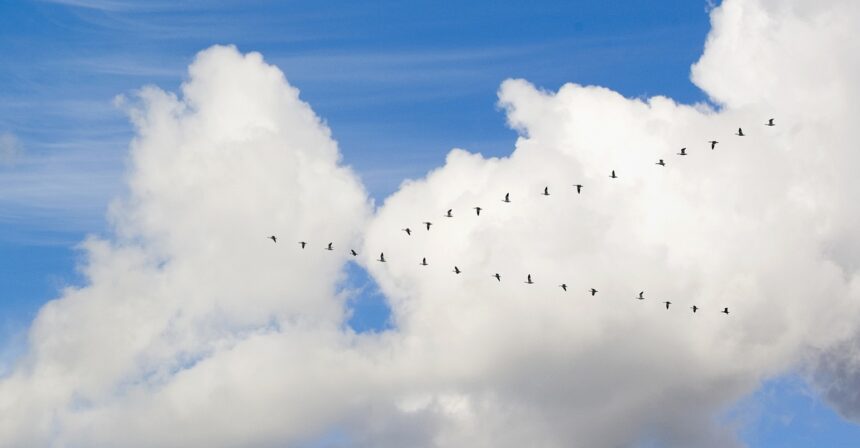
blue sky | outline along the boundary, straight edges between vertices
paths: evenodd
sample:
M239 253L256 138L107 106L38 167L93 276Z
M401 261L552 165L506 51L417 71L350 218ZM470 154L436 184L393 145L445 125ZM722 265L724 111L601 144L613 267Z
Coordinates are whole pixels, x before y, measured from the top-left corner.
M689 81L689 67L700 56L709 27L706 1L664 0L496 2L380 1L369 5L350 1L316 2L234 1L148 2L146 6L119 0L62 0L0 2L0 131L15 135L22 151L14 163L0 166L0 322L1 347L15 347L37 309L65 286L81 282L74 267L79 256L75 246L89 233L106 233L104 214L111 198L121 193L125 151L133 130L122 112L112 104L115 97L150 83L175 92L196 52L214 44L235 44L242 51L260 51L269 62L280 67L301 95L330 126L347 163L355 168L378 203L407 178L416 177L441 164L450 148L459 147L492 156L508 155L516 137L496 105L496 89L505 78L519 77L552 91L566 82L603 85L630 97L664 95L686 103L706 101L704 94ZM726 417L744 422L743 437L753 446L857 446L860 429L837 416L792 376L770 382ZM358 331L384 327L385 304L361 269L349 268L354 286L364 287L352 323Z

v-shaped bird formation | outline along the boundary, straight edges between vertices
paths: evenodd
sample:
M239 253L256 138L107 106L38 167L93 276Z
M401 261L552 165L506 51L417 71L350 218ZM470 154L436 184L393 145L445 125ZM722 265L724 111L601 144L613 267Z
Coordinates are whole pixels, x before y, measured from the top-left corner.
M594 298L599 293L598 289L592 287L582 292ZM529 272L523 282L527 285L533 285L537 283ZM498 283L502 283L502 275L497 272L489 275L493 279ZM500 201L506 203L512 203L511 195L508 191ZM646 300L645 291L641 291L633 298L640 301ZM576 194L582 194L584 186L578 183L573 185L576 189ZM716 149L716 145L721 142L715 140L707 141L711 150ZM545 186L539 194L545 196L550 196L549 186ZM479 218L484 208L480 206L471 207L476 213ZM666 300L659 303L669 311L672 301ZM683 147L676 155L681 156L688 156L687 147ZM448 209L443 216L447 218L454 218L453 209ZM568 283L562 283L558 285L564 293L568 293ZM740 126L734 135L740 137L747 136ZM426 257L421 257L419 265L424 266L430 266ZM777 126L771 117L764 125L768 127ZM431 230L432 222L425 221L421 224L426 227L427 232ZM400 229L408 236L412 236L412 230L408 227ZM452 271L456 276L463 272L456 264ZM702 308L694 304L689 307L694 314ZM655 163L663 168L668 164L661 158ZM377 260L383 263L388 262L381 251ZM718 312L729 316L729 307L724 307ZM619 178L615 170L611 170L609 177L613 179ZM333 241L323 247L329 251L333 251ZM266 236L276 244L278 240L276 235ZM310 245L304 241L299 241L302 250ZM359 255L354 249L350 249L349 253L353 256Z

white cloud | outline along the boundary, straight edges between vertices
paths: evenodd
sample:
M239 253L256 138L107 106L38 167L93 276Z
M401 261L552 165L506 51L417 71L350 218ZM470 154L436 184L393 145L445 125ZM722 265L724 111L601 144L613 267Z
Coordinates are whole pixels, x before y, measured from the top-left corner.
M715 417L767 378L801 366L821 366L819 376L844 389L857 376L855 351L839 351L856 339L859 258L856 157L850 133L860 95L853 83L860 71L848 24L860 20L858 8L847 2L727 0L712 12L714 28L692 78L723 108L679 105L664 97L632 101L604 88L565 85L557 92L543 92L522 79L505 81L498 92L510 124L522 134L510 158L489 159L461 150L452 150L443 166L419 180L407 182L372 217L366 193L349 169L342 167L330 133L277 70L255 53L244 55L229 47L213 47L197 56L180 96L145 87L131 112L138 134L131 147L128 195L112 206L113 241L88 240L87 286L44 306L30 331L28 354L0 384L0 446L289 446L320 439L351 446L629 446L648 440L667 446L730 446L738 443L731 428L718 425ZM334 290L350 247L361 247L361 258L390 300L397 329L380 334L355 335L344 328L345 298ZM842 400L839 409L851 416L857 400ZM299 237L317 244L302 252L295 243ZM328 254L318 243L334 241L338 250ZM429 232L419 228L424 219L437 224ZM706 148L711 138L722 141L714 152ZM276 245L262 237L272 233L282 236ZM399 230L407 225L417 230L411 238ZM574 194L573 183L585 184L583 195ZM486 208L479 218L471 212L475 204ZM695 303L703 309L694 317L687 308ZM440 216L450 207L456 211L453 220ZM770 116L778 121L773 129L762 125ZM384 250L389 263L372 261ZM731 135L741 125L748 137ZM686 145L688 158L673 155ZM529 272L537 284L522 284ZM649 300L632 299L642 289ZM501 285L489 275L503 273ZM500 202L507 191L514 203ZM424 255L431 266L417 266ZM668 311L658 302L672 300Z
M20 142L15 135L9 132L0 132L0 166L11 165L15 163L20 156L22 151Z

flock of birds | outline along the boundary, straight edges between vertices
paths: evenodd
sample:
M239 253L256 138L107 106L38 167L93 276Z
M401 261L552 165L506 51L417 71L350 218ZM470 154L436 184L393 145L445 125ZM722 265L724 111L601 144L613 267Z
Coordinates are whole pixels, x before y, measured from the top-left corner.
M720 142L716 140L708 141L711 150L715 150L716 146ZM536 283L532 279L532 275L528 274L524 283L531 285ZM510 193L506 193L501 201L505 203L511 203ZM640 291L635 299L642 301L646 299L644 291ZM583 184L574 184L577 194L581 194L583 189ZM429 232L433 223L425 220L422 224ZM449 218L454 218L453 209L448 209L444 217ZM334 251L333 242L329 242L323 249L330 251ZM747 136L740 127L734 135L741 137ZM495 273L490 276L500 282L502 279L501 273ZM383 252L381 252L377 261L383 263L387 262ZM774 119L770 118L764 125L770 127L775 126ZM588 290L591 296L596 296L599 291L593 287ZM480 216L483 207L477 206L472 208L476 211L476 216ZM662 303L668 311L673 302L667 300ZM685 147L680 149L678 156L684 156L688 155ZM702 308L692 304L690 308L694 314ZM452 272L457 275L461 274L462 270L455 265ZM305 240L298 242L302 250L306 248L308 244ZM408 236L412 236L413 231L407 227L402 229ZM550 196L549 188L547 185L541 194L545 196ZM563 291L568 292L568 285L565 283L558 285ZM664 159L658 159L656 165L666 167ZM419 265L423 266L428 266L427 258L423 257ZM278 238L274 235L266 237L277 244ZM609 177L613 179L619 178L613 169ZM728 315L729 313L728 307L725 307L719 312ZM351 256L357 256L358 254L355 249L350 249Z

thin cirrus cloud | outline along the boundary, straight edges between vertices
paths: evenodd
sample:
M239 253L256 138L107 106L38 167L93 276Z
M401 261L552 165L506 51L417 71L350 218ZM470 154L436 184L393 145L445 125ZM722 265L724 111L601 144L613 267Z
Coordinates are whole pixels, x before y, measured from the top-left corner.
M850 133L860 97L853 81L860 71L851 37L860 12L851 2L728 0L711 12L713 29L691 76L719 107L679 104L667 98L629 99L605 88L568 84L551 93L518 79L504 81L498 101L520 136L510 156L492 159L455 148L440 168L404 184L375 211L356 175L343 164L330 132L278 70L259 55L217 45L198 54L179 95L145 87L128 110L137 131L130 148L128 192L111 207L112 240L88 239L85 287L69 289L40 311L30 330L27 351L0 383L0 444L16 446L266 446L324 442L334 446L629 446L650 442L668 446L740 446L733 428L716 423L718 414L755 390L762 380L800 367L824 391L857 390L857 334L858 264L856 155ZM380 333L355 334L345 326L347 296L337 290L351 247L390 301L393 328ZM845 416L857 417L856 401L837 393L824 393ZM687 146L688 157L674 155Z

